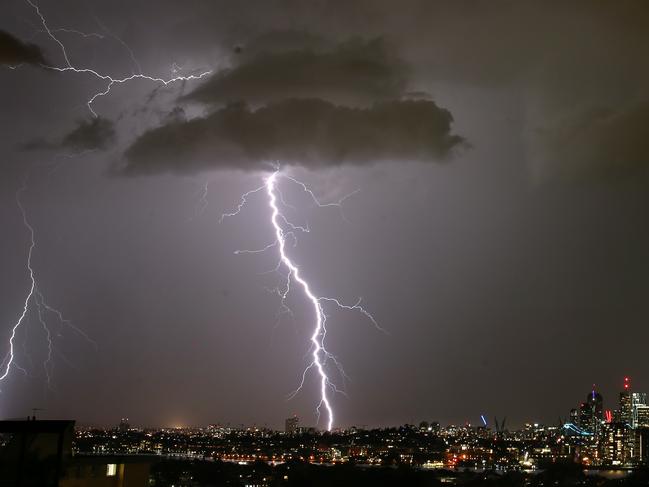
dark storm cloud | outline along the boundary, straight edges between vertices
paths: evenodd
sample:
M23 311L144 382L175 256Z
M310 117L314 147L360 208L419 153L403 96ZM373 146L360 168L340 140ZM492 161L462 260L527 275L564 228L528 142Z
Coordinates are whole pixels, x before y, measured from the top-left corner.
M90 120L79 120L76 128L61 139L61 146L78 150L90 150L95 149L106 150L115 140L116 136L113 123L106 118L96 117Z
M258 168L261 161L278 160L285 164L314 168L342 164L367 164L383 160L405 160L430 161L444 158L454 148L463 142L462 138L451 133L452 116L448 111L439 107L433 101L396 101L375 103L371 108L351 108L316 99L289 99L254 110L243 104L230 105L203 118L174 122L145 133L126 151L126 173L137 174L169 171L186 172L209 168L236 168L246 170Z
M303 30L278 30L264 33L243 44L238 44L233 48L237 56L234 58L235 64L240 65L247 62L253 61L256 56L263 54L302 50L323 52L321 51L331 50L336 44L315 33Z
M645 101L625 110L615 111L608 109L592 110L540 134L546 150L544 156L549 164L557 164L559 174L568 179L582 178L607 179L618 179L635 178L641 174L645 176L649 175L649 102Z
M116 134L113 122L107 119L99 117L95 117L89 120L79 119L74 129L59 139L55 141L48 140L41 138L34 139L21 145L21 149L26 150L41 150L68 149L76 151L97 150L106 150L116 141Z
M218 73L183 98L184 101L197 101L216 109L205 117L187 121L177 116L165 121L162 127L149 131L136 140L126 152L125 172L138 174L163 171L184 172L216 167L253 170L264 160L280 160L285 164L312 168L346 164L364 164L385 160L428 161L442 159L464 139L451 133L452 115L429 100L404 100L418 95L407 95L409 68L379 36L369 40L355 38L336 43L306 31L269 31L248 43L235 46L232 68Z
M220 104L231 101L244 100L252 104L263 103L291 97L315 97L341 103L370 103L376 100L399 98L406 86L406 69L404 64L388 50L383 40L379 38L371 40L353 39L330 48L318 49L325 42L302 33L271 33L251 43L249 47L241 47L242 62L231 69L218 73L184 98L209 104Z
M406 83L396 100L431 98L454 115L453 130L475 146L448 165L390 163L313 172L289 169L309 183L326 202L359 187L363 193L344 208L351 227L334 211L311 211L309 197L285 187L293 218L313 229L292 252L317 290L352 301L359 295L391 337L372 332L353 314L333 317L329 344L354 379L346 399L334 397L338 425L479 421L479 414L508 416L508 422L551 421L568 413L595 380L603 388L608 407L614 407L621 373L637 376L636 390L649 390L647 291L649 287L649 193L646 186L606 184L613 172L631 180L646 169L642 132L648 121L641 100L649 100L649 8L644 0L536 2L503 0L345 0L212 0L128 2L39 0L50 26L95 31L95 15L127 44L146 73L166 77L228 66L229 76L266 59L311 52L319 60L353 36L386 39L388 64ZM54 374L58 394L43 394L43 380L14 376L2 408L7 416L17 416L39 403L49 415L112 424L124 415L144 424L239 422L276 425L295 411L305 425L315 424L312 391L286 404L284 393L296 387L310 335L302 294L296 293L296 330L288 319L270 333L278 302L261 287L276 283L256 274L276 266L276 251L253 259L232 259L234 248L262 248L272 236L266 199L252 199L246 213L215 230L213 223L261 180L259 174L223 170L194 177L105 178L110 152L83 156L46 171L44 154L16 151L18 142L47 133L47 148L60 155L81 152L59 148L82 118L87 98L105 86L91 76L34 69L0 69L1 225L0 321L5 338L23 300L28 278L24 265L29 238L14 200L26 169L32 169L23 202L36 232L35 268L41 290L77 325L102 345L100 351L65 338L66 357L80 368ZM96 112L115 122L119 140L127 146L140 134L124 164L131 173L188 171L213 167L252 167L263 162L247 156L304 150L312 167L321 147L302 135L299 146L281 147L289 130L315 132L312 118L275 126L254 116L267 102L266 79L256 86L248 109L229 107L245 121L233 127L220 110L242 94L234 89L226 98L219 93L174 109L173 100L198 88L200 82L174 83L164 87L144 81L124 83L96 101ZM132 57L123 44L56 30L75 64L122 77L132 73ZM40 30L38 17L24 0L0 1L0 28L41 47L51 64L65 65L58 45ZM375 101L353 85L341 100L316 77L303 92L330 102L369 109ZM352 130L336 134L377 153L388 141L361 141L357 120ZM526 162L541 161L547 184L533 185ZM634 336L623 353L610 348L612 341ZM41 327L33 315L28 332L33 339ZM559 184L564 173L581 184ZM332 122L320 120L329 139ZM268 134L251 130L249 125L268 127Z
M0 65L4 65L15 66L23 63L35 65L47 64L43 53L39 47L33 44L26 43L18 39L4 30L0 30Z

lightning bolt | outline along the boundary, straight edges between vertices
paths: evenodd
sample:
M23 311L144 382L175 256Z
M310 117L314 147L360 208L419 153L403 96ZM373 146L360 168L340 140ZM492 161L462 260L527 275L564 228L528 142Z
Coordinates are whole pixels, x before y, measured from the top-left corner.
M92 35L103 38L98 34L85 34L79 31L72 29L51 29L48 25L46 20L38 5L32 0L25 1L33 8L40 20L44 31L59 47L63 56L65 62L65 66L53 66L41 64L42 67L49 70L60 72L73 72L79 74L88 74L106 83L104 89L95 93L87 100L86 104L89 110L94 117L98 116L93 107L93 103L99 98L109 94L114 85L123 84L133 80L140 79L151 81L165 86L180 81L198 80L212 73L211 70L185 76L176 76L168 79L144 74L140 70L139 65L130 47L119 38L103 27L112 37L123 45L128 51L134 65L138 68L138 72L126 77L120 78L116 78L109 75L101 73L94 69L85 67L77 67L73 65L64 44L55 34L55 32L72 32L79 33L85 37ZM15 66L11 69L14 69L19 66Z
M10 372L12 366L24 372L26 371L15 362L15 342L17 331L21 326L27 315L29 308L29 304L33 297L36 287L36 281L32 264L32 257L35 246L34 230L27 218L25 210L20 200L20 194L24 189L24 185L16 194L16 202L21 212L24 226L26 227L30 235L30 245L28 250L27 265L30 281L29 289L23 305L23 309L21 314L12 328L9 343L9 350L2 363L2 367L4 370L0 376L0 383L6 379Z
M326 415L326 429L330 432L334 423L334 409L329 395L330 391L343 393L331 378L327 370L327 363L332 362L344 379L348 378L342 366L333 354L328 351L325 345L327 316L324 304L331 304L341 309L357 311L367 317L376 328L384 332L372 315L362 307L360 298L354 305L346 305L336 298L326 297L315 294L307 280L302 276L300 267L290 258L287 247L287 240L290 236L295 244L297 238L295 232L308 232L310 228L292 224L281 211L280 207L294 208L287 204L278 186L278 179L281 177L297 185L308 194L318 207L338 207L342 215L342 202L359 191L357 190L342 198L336 203L320 203L313 192L302 182L288 175L282 174L278 168L266 178L263 185L243 194L236 208L231 212L222 214L220 222L226 218L238 215L253 195L265 191L270 209L270 219L274 232L274 241L259 250L237 250L234 254L253 253L260 253L274 248L278 249L279 261L274 271L279 271L283 266L287 271L284 287L271 290L280 297L283 313L293 313L285 302L292 289L291 284L296 283L312 307L315 317L312 333L310 337L310 350L311 360L302 373L299 387L289 395L289 399L295 396L303 387L310 371L315 370L319 386L320 399L316 408L318 423L323 409Z
M26 264L30 284L23 304L21 313L17 320L12 327L9 342L9 348L3 360L0 364L0 384L7 378L13 368L17 369L26 374L28 373L18 362L16 358L16 340L20 329L25 326L32 304L36 311L37 318L43 329L47 344L47 354L43 364L47 384L51 388L52 360L54 349L53 334L48 324L47 315L54 315L61 326L66 326L82 336L97 348L97 344L90 337L64 317L61 311L49 305L39 287L32 261L36 245L35 230L28 218L26 210L19 196L27 189L26 182L16 193L15 199L22 217L22 222L29 235L29 243Z
M8 350L0 365L0 385L7 378L13 369L28 373L17 361L16 341L22 328L27 332L26 327L31 309L36 311L36 316L43 329L47 345L47 354L43 365L47 382L50 386L52 371L52 359L55 351L54 336L49 325L49 318L54 316L60 326L65 326L75 331L97 347L97 344L82 331L65 318L59 310L49 305L39 287L32 262L32 258L36 247L35 231L28 218L26 211L19 196L26 190L26 182L16 193L16 202L22 216L22 220L30 238L26 265L30 283L19 317L11 328ZM89 75L105 83L104 88L91 95L86 104L93 117L98 117L92 105L98 98L108 95L114 86L127 83L138 79L146 80L166 86L179 81L198 80L211 74L211 70L185 76L175 76L169 79L143 74L132 50L124 41L111 32L96 19L101 28L126 49L137 72L122 78L112 76L87 67L77 67L72 62L65 45L56 34L60 32L80 35L85 38L92 37L103 39L103 35L95 33L88 34L74 29L66 28L51 29L38 4L33 0L26 0L40 20L43 30L59 47L65 62L63 66L41 65L44 69L63 73L68 72ZM13 70L20 68L22 64L7 67Z

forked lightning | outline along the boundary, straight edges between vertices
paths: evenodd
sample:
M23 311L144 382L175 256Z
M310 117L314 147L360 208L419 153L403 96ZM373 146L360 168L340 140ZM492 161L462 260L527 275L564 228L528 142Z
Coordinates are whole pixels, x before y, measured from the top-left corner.
M308 193L318 207L341 207L342 202L352 194L348 195L336 203L321 204L310 189L302 182L290 176L281 174L279 168L265 178L264 185L243 194L235 210L220 217L222 222L225 218L238 215L247 203L252 195L265 191L270 209L270 221L274 230L274 241L260 250L236 250L235 254L264 252L272 248L278 248L280 260L276 269L278 271L284 266L287 273L284 288L275 289L281 300L281 307L291 312L285 302L291 290L291 283L297 283L312 307L315 315L312 333L310 337L311 347L310 346L311 361L303 371L299 387L289 396L292 397L303 388L309 370L316 370L320 396L316 410L319 420L323 407L326 414L326 429L331 430L334 424L334 412L329 392L341 392L327 372L327 365L331 362L338 370L342 376L346 377L341 365L325 346L327 316L324 309L325 303L330 303L340 308L358 311L368 318L374 326L383 331L371 314L360 305L360 299L355 305L345 305L335 298L318 296L307 281L301 274L300 267L289 257L286 238L291 237L294 242L296 238L295 231L308 232L309 228L292 224L281 211L282 206L291 207L286 203L278 185L278 179L282 178L298 186Z

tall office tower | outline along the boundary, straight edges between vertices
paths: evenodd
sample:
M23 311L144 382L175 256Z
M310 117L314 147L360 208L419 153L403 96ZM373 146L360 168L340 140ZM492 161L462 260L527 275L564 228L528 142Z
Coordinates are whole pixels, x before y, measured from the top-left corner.
M583 429L595 435L600 433L603 414L603 400L602 395L595 391L594 386L593 389L587 396L585 402L580 404L579 417L579 426Z
M634 415L634 428L649 428L649 405L643 404L639 404L635 406Z
M620 466L624 464L627 454L626 449L625 434L628 428L626 424L618 422L616 423L605 423L602 432L599 443L599 453L601 461L604 465L615 466Z
M631 401L632 417L631 426L634 428L638 427L638 414L639 408L646 407L647 403L647 393L639 392L632 392L631 395Z
M294 434L298 432L299 426L299 420L296 414L291 417L286 419L285 422L285 432L288 434Z
M649 465L649 428L641 427L634 430L635 436L635 446L634 465L640 465L645 466Z
M620 421L632 425L632 405L631 400L630 381L628 377L624 377L623 389L619 395L619 407Z
M591 412L589 407L587 403L581 402L579 408L579 415L578 426L582 429L591 432L592 427L591 420Z
M636 455L635 448L635 433L633 429L633 407L630 381L629 377L624 377L623 388L619 395L619 422L624 425L623 438L623 448L622 465L631 466Z

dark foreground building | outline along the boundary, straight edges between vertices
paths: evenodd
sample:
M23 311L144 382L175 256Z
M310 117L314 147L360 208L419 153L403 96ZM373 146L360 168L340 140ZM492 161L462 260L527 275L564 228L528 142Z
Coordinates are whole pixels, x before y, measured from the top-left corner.
M72 454L72 442L74 431L74 421L64 420L59 421L27 419L23 420L0 421L0 487L144 487L148 485L150 465L155 461L153 457L104 456L100 455L85 456Z

